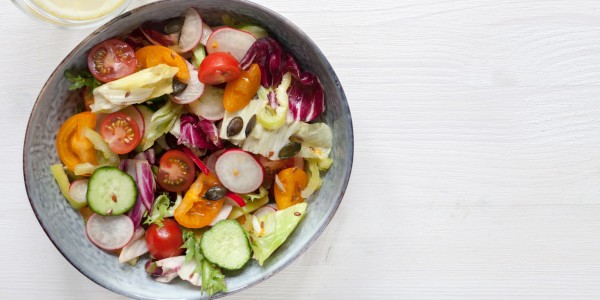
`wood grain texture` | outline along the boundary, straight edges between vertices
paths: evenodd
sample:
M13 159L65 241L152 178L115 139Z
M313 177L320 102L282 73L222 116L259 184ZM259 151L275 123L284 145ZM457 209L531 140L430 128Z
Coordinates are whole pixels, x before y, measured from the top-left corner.
M392 1L325 0L287 1L263 0L257 2L282 14L309 34L330 60L346 92L355 124L356 149L353 175L343 203L328 229L305 254L284 271L263 283L231 297L237 299L495 299L600 299L600 26L600 4L596 1L524 1L428 0ZM8 0L0 3L1 20L8 35L0 48L1 82L0 134L3 171L0 176L3 195L0 225L3 231L0 280L0 299L83 299L122 299L79 274L54 248L37 222L26 199L22 177L22 143L28 115L41 86L61 59L91 31L60 31L37 23L19 13Z

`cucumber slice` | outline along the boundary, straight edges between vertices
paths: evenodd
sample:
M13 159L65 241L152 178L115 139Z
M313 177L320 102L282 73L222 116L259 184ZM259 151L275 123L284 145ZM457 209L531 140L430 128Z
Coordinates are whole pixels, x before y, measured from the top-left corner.
M88 204L91 210L100 215L120 215L130 210L134 205L136 201L138 193L136 184L132 177L128 174L115 167L106 166L96 169L90 178L88 185L87 196Z
M225 269L232 270L236 270L240 269L247 263L250 258L251 251L247 237L245 232L237 220L221 220L209 230L204 233L201 240L200 245L202 252L207 260Z

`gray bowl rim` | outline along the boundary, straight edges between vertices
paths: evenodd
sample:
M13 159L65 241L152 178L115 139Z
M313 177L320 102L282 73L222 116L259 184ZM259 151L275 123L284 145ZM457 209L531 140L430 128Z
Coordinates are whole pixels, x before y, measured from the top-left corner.
M23 147L23 172L24 182L28 199L34 213L44 232L56 248L67 261L76 269L87 278L106 289L126 297L139 299L139 295L105 285L103 281L92 274L88 274L78 267L61 249L50 236L44 224L39 217L39 213L35 207L31 198L28 187L29 186L26 174L26 167L29 163L25 144L29 137L33 114L39 109L39 107L42 95L47 91L49 81L56 76L62 76L62 74L58 74L58 70L69 62L77 51L89 42L93 37L120 20L126 18L135 13L148 9L152 6L161 5L166 2L176 2L179 0L160 0L136 8L126 12L112 19L92 32L77 45L58 65L51 74L39 93L33 107L27 124ZM351 174L353 164L354 150L354 136L352 119L350 109L344 92L340 82L337 86L341 99L343 113L348 116L349 128L349 137L350 145L347 158L349 165L349 170L342 184L342 188L340 194L336 200L332 213L328 215L326 220L322 227L318 229L305 245L302 246L300 250L271 274L237 289L215 294L211 299L219 298L231 295L249 288L267 280L281 271L286 268L305 252L316 240L322 233L331 221L337 211L345 193ZM296 25L278 13L268 8L253 2L245 0L231 0L229 1L239 2L252 8L265 11L281 22L289 25L292 30L296 30L306 41L309 47L315 51L326 68L327 72L332 79L339 83L339 79L328 60L313 40Z

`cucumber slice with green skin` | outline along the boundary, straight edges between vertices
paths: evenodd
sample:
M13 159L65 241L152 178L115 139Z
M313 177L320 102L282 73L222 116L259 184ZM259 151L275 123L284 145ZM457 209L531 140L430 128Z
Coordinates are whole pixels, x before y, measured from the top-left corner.
M229 270L237 270L242 268L250 259L251 251L247 236L244 230L236 220L221 220L202 235L200 246L203 254L206 259L222 268Z
M138 193L136 184L132 177L128 174L115 167L106 166L96 169L89 180L87 194L88 204L91 210L100 215L108 216L109 215L120 215L130 210L134 205L136 201Z

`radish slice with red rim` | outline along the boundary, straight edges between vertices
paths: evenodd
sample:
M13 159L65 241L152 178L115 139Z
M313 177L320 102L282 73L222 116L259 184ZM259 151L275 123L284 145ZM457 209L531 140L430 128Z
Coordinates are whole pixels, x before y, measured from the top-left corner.
M201 44L205 46L207 45L207 43L208 39L213 32L213 31L210 26L206 25L208 24L203 23L202 26L202 37L200 41Z
M189 8L186 12L185 20L181 29L179 40L179 46L183 52L191 51L195 47L199 44L203 34L203 25L202 20L198 12L193 8Z
M215 166L217 158L224 152L227 151L224 149L213 152L212 154L211 154L203 161L206 166L211 172L215 172Z
M94 213L88 220L86 226L86 232L90 241L98 247L105 250L114 250L119 249L127 245L132 238L135 230L132 220L127 215L109 216L102 216Z
M243 59L247 52L257 39L253 35L245 31L238 30L230 27L224 27L214 31L208 39L206 46L208 54L219 52L227 52L234 56L239 63Z
M238 206L241 207L247 206L245 201L242 197L235 193L231 192L227 192L226 196L225 197L230 200Z
M222 207L218 214L212 221L209 225L209 226L213 226L214 225L218 222L227 218L231 212L233 207L232 205L225 203Z
M196 100L201 97L205 89L205 85L199 81L198 76L198 72L196 68L186 60L190 74L190 79L187 86L184 90L177 94L171 94L172 101L178 104L188 104Z
M239 149L230 149L223 153L217 160L215 167L215 173L224 186L231 191L239 194L243 194L252 192L259 188L263 181L264 177L264 171L261 165L255 157L247 152Z

